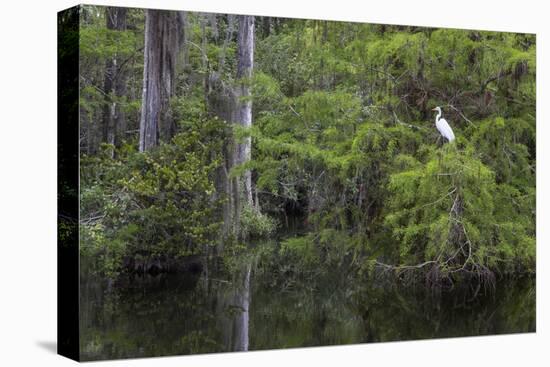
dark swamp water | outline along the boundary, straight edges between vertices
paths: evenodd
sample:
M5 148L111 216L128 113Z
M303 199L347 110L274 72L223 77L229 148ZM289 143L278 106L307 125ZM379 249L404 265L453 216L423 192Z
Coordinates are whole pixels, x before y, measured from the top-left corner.
M341 272L328 273L314 282L282 282L265 272L257 271L258 265L245 261L230 272L211 267L199 274L167 274L127 277L114 284L94 277L81 276L81 351L83 360L150 357L156 356L348 344L528 332L535 332L535 279L497 280L495 289L489 293L481 291L473 298L471 292L455 289L449 292L435 293L422 287L406 287L384 284L351 284L342 277Z

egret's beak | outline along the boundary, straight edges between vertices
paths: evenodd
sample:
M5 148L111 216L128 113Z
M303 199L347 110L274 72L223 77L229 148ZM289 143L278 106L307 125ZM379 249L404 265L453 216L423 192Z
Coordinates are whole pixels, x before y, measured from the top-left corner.
M432 111L436 111L438 109L434 108L433 107Z

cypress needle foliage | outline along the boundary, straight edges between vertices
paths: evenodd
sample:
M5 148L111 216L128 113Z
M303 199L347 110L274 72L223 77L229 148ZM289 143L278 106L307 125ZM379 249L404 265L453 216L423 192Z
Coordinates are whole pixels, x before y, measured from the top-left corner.
M523 208L503 204L502 200L512 200L512 192L504 193L507 189L497 185L494 172L478 160L472 150L458 151L451 145L446 145L442 151L436 152L425 164L393 174L390 179L389 187L391 194L384 223L392 230L392 238L398 246L394 251L399 263L405 266L430 262L429 267L436 267L440 276L449 276L453 273L461 271L487 277L492 269L507 271L521 265L530 271L534 271L534 234L531 227L526 222L513 224L509 221L517 215L517 211ZM514 236L511 231L501 230L514 225Z

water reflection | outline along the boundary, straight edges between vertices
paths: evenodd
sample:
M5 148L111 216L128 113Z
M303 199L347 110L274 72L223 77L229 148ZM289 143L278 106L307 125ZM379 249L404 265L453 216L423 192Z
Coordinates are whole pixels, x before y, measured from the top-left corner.
M318 280L314 284L294 285L291 291L279 289L268 274L255 273L254 268L249 262L229 273L212 267L199 276L179 275L163 275L134 278L112 287L105 281L89 278L82 278L81 305L81 342L82 358L86 360L267 349L444 337L524 332L535 331L535 303L534 280L500 281L495 292L471 299L471 293L458 291L449 294L435 295L421 288L416 289L363 284L344 284L337 273Z
M249 347L249 316L250 294L250 285L251 265L247 264L244 269L237 274L235 286L228 289L228 297L222 305L222 309L226 311L223 319L222 328L224 336L224 345L226 350L233 351L248 351Z

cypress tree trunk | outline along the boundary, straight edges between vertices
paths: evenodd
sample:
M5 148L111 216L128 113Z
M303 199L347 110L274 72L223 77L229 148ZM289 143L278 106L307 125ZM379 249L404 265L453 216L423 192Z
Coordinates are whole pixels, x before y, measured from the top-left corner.
M180 45L181 17L175 12L159 10L147 10L145 26L144 67L142 105L140 125L140 138L139 147L140 151L145 151L157 145L160 140L168 141L175 134L175 126L169 106L170 98L175 92L175 73L177 57Z
M237 80L239 84L235 90L236 99L235 122L240 124L244 127L249 128L252 126L252 103L250 99L250 85L252 74L254 58L254 16L239 16L238 49ZM247 137L243 143L238 144L236 158L238 164L245 163L251 159L251 138ZM246 170L244 177L244 189L245 199L249 205L253 205L251 170Z
M189 26L188 17L188 12L182 11L180 14L180 19L182 26L182 37L181 41L182 47L182 62L183 70L187 71L187 69L190 65L189 64L189 55L188 48L189 50L188 41L190 38L191 27Z
M102 113L102 129L101 134L102 138L102 142L115 145L119 139L120 132L124 127L125 116L118 101L118 99L126 94L126 85L125 74L121 69L119 65L118 55L115 53L112 58L108 59L106 63L104 79L104 85L105 101ZM126 20L127 8L110 7L106 7L105 13L106 19L106 29L113 31L122 31L126 30L127 24Z
M223 149L224 162L218 169L216 181L217 192L223 193L226 199L223 205L223 239L238 233L239 223L239 202L238 177L230 177L230 171L236 165L235 154L237 150L235 147L235 141L230 137L231 129L229 125L226 132L229 138L224 140ZM227 122L232 124L235 107L235 101L233 88L231 88L222 82L219 72L212 72L207 79L206 97L209 111L214 115ZM219 248L220 252L223 248L223 240Z
M210 72L204 79L205 99L209 113L227 122L232 122L232 111L234 110L233 91L222 81L221 76L224 69L226 51L232 35L233 29L233 15L228 15L228 23L226 30L223 47L219 56L219 70ZM234 233L236 226L234 209L236 208L235 197L233 188L235 181L230 175L230 171L234 165L234 151L232 139L224 139L222 150L224 159L222 164L218 169L216 175L216 184L217 192L222 193L225 199L223 206L223 216L222 239L218 247L219 252L223 250L224 241ZM205 21L203 17L199 17L199 22L201 27L202 37L201 47L202 61L202 65L205 70L208 66L205 56L206 50L206 42ZM226 132L229 137L231 128L227 127Z
M263 30L262 34L263 38L265 38L269 36L271 32L271 19L273 18L265 16L267 17L262 17L263 22L262 26Z
M114 127L114 134L112 138L112 144L119 149L122 145L127 126L126 120L126 116L122 107L120 103L115 104ZM115 82L115 95L120 98L127 95L127 86L128 74L127 69L118 67Z
M221 75L223 72L225 64L226 54L227 49L230 41L233 36L234 26L235 20L235 16L231 14L228 14L226 19L227 23L226 33L225 36L220 57L219 61L219 65L218 72Z
M237 57L237 82L233 87L222 82L221 77L225 60L225 49L230 41L233 30L233 16L228 16L228 24L224 42L224 46L220 55L220 70L209 75L206 89L208 108L216 115L227 122L248 127L252 126L252 104L250 100L250 79L252 75L254 43L254 16L238 16ZM228 139L223 148L224 154L224 163L218 172L217 185L218 190L227 196L223 211L223 233L224 239L232 234L238 235L243 199L249 204L253 204L251 171L247 170L244 175L244 181L237 177L230 177L230 172L234 167L251 159L251 139L247 137L243 143L237 143L235 139Z

